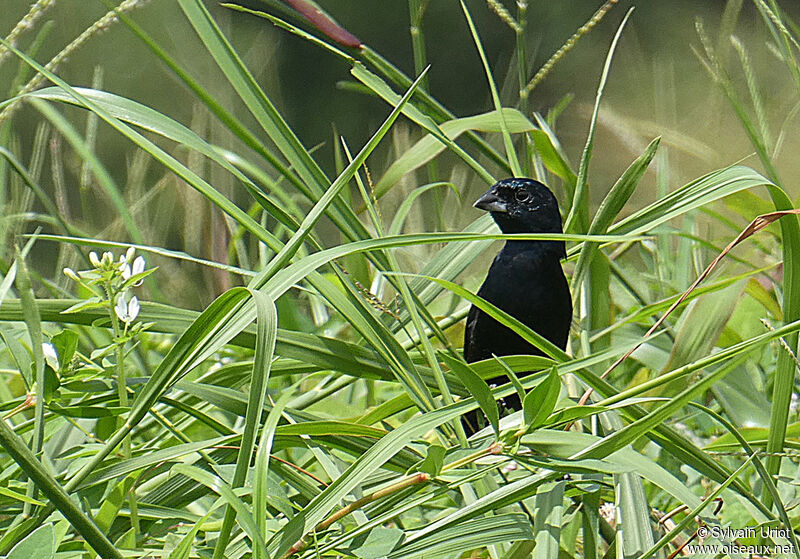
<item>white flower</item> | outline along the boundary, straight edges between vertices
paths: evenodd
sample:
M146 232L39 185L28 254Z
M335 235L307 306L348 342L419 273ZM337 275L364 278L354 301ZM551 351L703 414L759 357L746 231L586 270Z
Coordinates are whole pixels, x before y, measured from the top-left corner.
M601 505L598 511L601 517L605 519L612 527L616 526L617 522L617 508L614 503L606 502Z
M130 247L126 252L125 257L125 261L127 262L131 262L134 258L135 253L135 249L134 247Z
M142 273L145 269L145 260L142 256L138 256L133 262L133 275L137 275Z
M145 270L145 259L141 256L137 256L133 262L132 268L127 262L122 268L121 276L125 282L133 276L143 273ZM143 281L139 280L133 286L138 286L142 285Z
M115 313L120 320L126 321L128 314L128 306L125 300L124 296L120 296L114 308Z
M145 271L145 264L146 266L145 259L141 256L137 256L133 262L132 269L132 275L135 276L140 274ZM143 281L144 280L140 279L133 285L138 286L142 285Z
M129 302L126 301L124 296L120 296L114 308L115 313L120 320L128 324L135 320L140 311L140 305L137 297L133 296Z
M57 361L58 358L57 353L53 345L49 343L42 343L42 348L44 356L48 359L51 359Z
M76 273L75 272L75 271L68 267L63 268L63 274L74 281L80 281L80 279Z
M89 253L89 257L90 263L96 268L100 268L101 264L100 260L96 252L92 251Z
M131 321L136 319L140 311L140 305L136 296L133 296L128 304L128 312L131 318Z
M103 257L102 258L101 263L105 265L109 265L113 263L114 259L114 256L112 252L108 251L103 253Z

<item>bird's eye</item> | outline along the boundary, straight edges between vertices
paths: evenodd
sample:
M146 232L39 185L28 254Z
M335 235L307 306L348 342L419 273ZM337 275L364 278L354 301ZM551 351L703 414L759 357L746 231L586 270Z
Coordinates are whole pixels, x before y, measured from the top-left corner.
M522 203L527 202L531 199L531 194L528 192L524 190L520 190L515 193L515 200Z

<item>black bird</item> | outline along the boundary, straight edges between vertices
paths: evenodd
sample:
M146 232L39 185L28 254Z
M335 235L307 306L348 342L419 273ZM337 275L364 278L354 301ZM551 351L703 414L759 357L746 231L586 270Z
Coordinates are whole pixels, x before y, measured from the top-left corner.
M565 242L559 241L509 240L495 258L478 295L514 317L560 348L565 349L571 324L572 308L570 292L560 261L566 257ZM532 179L512 178L499 181L474 203L474 207L489 212L503 233L562 233L562 223L556 198L545 185ZM543 355L540 350L475 306L471 307L467 318L464 345L464 357L468 363L505 355ZM476 410L465 415L467 434L476 433L481 412ZM520 398L515 394L504 399L504 404L508 409L520 410ZM501 384L507 382L506 376L489 379L489 383Z

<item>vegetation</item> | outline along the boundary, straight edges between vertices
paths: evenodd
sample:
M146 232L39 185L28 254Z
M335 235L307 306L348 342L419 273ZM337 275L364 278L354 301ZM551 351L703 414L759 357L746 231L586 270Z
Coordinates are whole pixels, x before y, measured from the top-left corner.
M144 1L122 1L47 63L38 62L52 25L44 22L55 0L38 0L1 43L0 57L8 98L0 104L0 226L6 248L0 257L0 408L0 557L91 557L238 558L340 557L379 558L668 557L692 542L791 545L798 558L796 356L800 316L800 230L783 159L800 101L800 30L774 0L728 1L715 34L698 18L695 56L715 94L698 110L721 142L742 133L756 156L705 169L694 180L678 183L670 160L709 146L672 130L648 139L617 179L590 181L590 167L603 157L597 136L606 126L641 141L639 129L603 112L604 92L614 79L616 48L637 12L608 0L538 68L529 63L534 43L526 1L511 10L499 1L449 3L449 18L464 22L483 72L491 109L461 117L434 97L425 32L427 0L408 0L415 72L410 76L305 0L266 0L257 9L231 4L213 15L201 0L178 0L182 22L203 47L181 54L133 16ZM505 176L533 176L552 186L560 197L566 233L522 237L566 240L576 323L568 352L563 352L474 295L500 234L487 214L469 223L471 196ZM362 143L334 134L334 141L308 150L218 23L219 13L290 33L351 73L341 87L364 103L380 103L383 116ZM64 62L99 35L133 34L193 97L191 124L103 87L104 73L97 69L92 88L78 87L59 75ZM591 32L611 24L607 14L620 14L605 52L592 51L596 94L577 158L559 140L562 119L576 109L567 95L543 114L535 111L535 92ZM548 357L513 356L467 365L461 356L462 321L473 302L540 348ZM770 103L746 41L736 37L738 17L757 18L769 53L783 68L782 110ZM486 53L474 11L490 10L513 40L505 63ZM128 176L112 171L101 154L105 137L124 138ZM791 528L768 537L715 538L705 527ZM492 425L468 440L458 418L479 407ZM522 412L500 419L496 400L517 391L525 404ZM215 66L211 77L193 72L181 60L190 55ZM677 87L664 80L659 111ZM483 380L500 375L509 382L493 388Z

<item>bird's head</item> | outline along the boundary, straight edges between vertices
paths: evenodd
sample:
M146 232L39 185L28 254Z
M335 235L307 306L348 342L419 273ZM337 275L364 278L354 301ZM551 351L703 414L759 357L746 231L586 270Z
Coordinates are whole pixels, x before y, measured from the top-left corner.
M499 181L494 185L474 203L474 207L490 212L494 220L504 233L562 233L562 223L556 198L547 186L533 179L519 178L511 178Z

